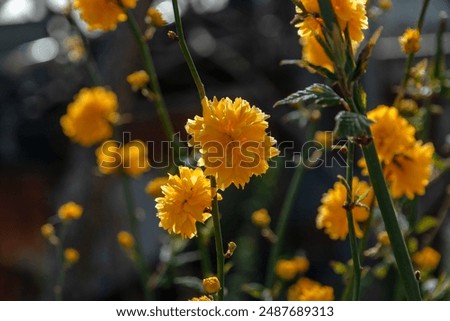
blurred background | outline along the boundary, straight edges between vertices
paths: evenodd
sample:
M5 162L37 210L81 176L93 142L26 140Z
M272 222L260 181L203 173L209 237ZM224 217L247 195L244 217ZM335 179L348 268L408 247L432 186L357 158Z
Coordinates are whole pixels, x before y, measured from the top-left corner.
M131 262L116 242L116 232L128 228L121 186L115 177L102 177L96 174L94 148L83 148L70 142L63 134L59 122L68 104L81 87L93 85L84 62L76 60L66 40L77 32L63 13L67 0L0 0L0 300L52 300L57 265L54 250L40 235L40 225L53 220L59 206L69 200L82 204L85 210L82 219L72 224L65 243L79 250L82 259L68 272L63 298L69 300L138 300L142 298L138 276ZM320 81L319 77L293 65L280 66L280 60L300 59L301 51L296 30L290 23L295 13L290 0L179 0L188 43L209 96L243 97L270 115L270 130L278 142L291 141L299 148L304 141L304 129L298 121L286 122L286 115L293 110L288 107L272 108L273 104L293 92ZM261 178L255 178L244 191L231 188L225 192L221 208L225 242L234 240L238 245L227 280L230 299L251 299L241 289L244 283L263 281L269 245L250 221L251 212L265 206L275 222L293 170L279 165ZM119 97L121 113L133 115L123 129L131 132L133 139L162 142L163 134L152 104L130 90L125 77L142 66L137 47L126 24L120 24L114 33L88 33L77 15L71 17L90 42L92 52L103 80ZM283 256L305 253L311 262L310 277L332 286L338 294L342 291L341 277L334 274L329 265L330 260L346 261L351 257L347 242L333 241L315 227L315 218L322 194L329 189L344 169L337 166L307 171L292 215ZM394 0L392 10L383 12L375 6L377 1L371 1L370 34L381 24L384 29L364 79L370 106L393 103L395 85L399 84L404 67L404 57L397 40L406 28L415 26L422 1ZM200 111L197 93L177 44L167 37L167 31L174 30L171 1L140 0L135 12L142 22L149 4L156 5L170 24L157 31L150 44L164 95L177 131L184 133L184 123ZM146 262L154 270L161 261L167 260L167 235L158 226L153 199L143 191L148 181L165 173L155 169L132 182L142 220L140 227ZM433 56L436 45L435 37L441 12L450 13L450 2L446 0L431 0L423 30L423 43L417 59ZM439 155L444 158L450 157L450 107L448 101L437 101L444 109L432 119L431 138ZM431 184L426 195L419 200L419 214L436 215L450 196L446 190L450 176L445 174ZM447 217L433 244L443 255L440 270L450 272L450 223ZM158 299L188 299L191 290L163 281L157 295ZM199 262L185 254L185 267L174 274L199 276ZM337 109L326 109L320 126L322 130L332 130ZM450 55L450 28L447 24L444 38L447 67ZM378 286L366 299L384 298ZM184 254L195 250L195 244L185 244Z

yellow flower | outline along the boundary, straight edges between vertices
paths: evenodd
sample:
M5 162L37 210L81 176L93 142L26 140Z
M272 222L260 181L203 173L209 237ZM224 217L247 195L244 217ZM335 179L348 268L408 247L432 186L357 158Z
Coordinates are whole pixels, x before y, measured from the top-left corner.
M413 115L417 113L420 110L416 101L411 99L402 99L399 104L398 108L401 114Z
M204 291L208 294L213 294L217 293L221 288L221 285L219 279L215 276L211 276L213 277L210 277L203 279L202 284Z
M324 229L331 239L336 240L343 240L347 237L348 231L348 224L346 214L346 210L342 207L346 203L347 191L344 185L339 180L322 198L322 204L318 210L318 214L316 218L316 227L319 229ZM354 177L352 184L352 198L354 201L356 195L362 195L369 191L367 196L359 202L366 206L370 207L373 197L373 193L367 183L363 181L359 181L358 177ZM355 206L352 211L354 223L355 233L358 238L362 237L363 233L358 223L367 220L369 214L367 208L359 206Z
M126 144L121 148L122 161L123 161L122 165L124 173L131 176L136 177L150 170L150 165L148 159L148 150L146 144L139 140L133 140Z
M374 109L368 112L367 117L375 122L371 126L374 143L380 160L386 163L390 163L396 154L400 153L414 144L415 140L415 128L407 122L407 120L400 116L396 108L383 105L379 105Z
M405 195L410 199L413 199L415 195L423 195L425 192L425 187L428 185L432 171L433 156L434 150L432 143L427 143L423 145L419 140L410 148L395 156L392 162L384 166L384 174L390 186L392 197L399 198Z
M192 137L189 142L191 146L199 146L202 156L197 165L206 167L205 174L217 177L217 186L223 190L233 183L237 187L242 187L249 182L251 176L264 174L269 169L268 160L278 154L278 150L273 146L276 142L274 138L268 135L266 131L268 124L266 120L269 116L262 112L259 108L252 106L245 100L237 98L233 101L227 98L209 100L205 97L202 102L203 112L203 117L197 116L192 120L188 120L185 129Z
M179 175L170 175L167 184L162 186L163 197L156 198L156 202L157 216L160 220L159 226L171 233L179 234L184 238L192 238L197 235L196 222L204 223L211 215L204 210L210 208L213 196L211 189L210 181L200 168L192 169L181 166L179 168Z
M148 83L150 80L150 78L146 71L142 70L141 70L134 72L127 76L127 81L132 88L133 91L136 91L145 88Z
M302 59L313 65L320 66L332 72L334 71L334 67L333 63L326 53L321 45L314 36L310 36L301 38L302 50Z
M78 262L80 256L79 252L75 249L71 248L68 248L64 250L64 255L65 261L69 264L73 264L77 262Z
M399 40L402 51L407 54L415 53L420 50L420 47L421 35L418 29L414 29L408 28L400 38L399 36Z
M122 159L120 149L116 141L109 140L106 141L100 146L96 149L96 153L98 169L101 173L105 175L109 175L117 172L121 165Z
M125 174L136 177L151 169L148 159L148 150L146 145L140 140L133 140L123 146L120 149L116 141L105 141L96 151L98 169L103 174L107 175L117 173L121 169Z
M328 148L332 146L333 142L333 132L327 131L317 131L314 136L314 140L320 144L325 148Z
M308 270L310 265L309 261L306 257L302 256L297 256L299 257L295 257L292 259L296 265L297 269L299 273L303 273L307 271Z
M83 208L79 205L74 202L71 201L62 205L58 210L58 216L62 221L66 221L79 219L82 215L83 211Z
M386 246L390 245L390 240L386 231L382 231L377 235L377 239L378 241L381 245Z
M380 8L385 11L387 11L391 9L392 7L392 1L390 0L378 0L378 4L379 8Z
M287 297L289 301L330 301L334 300L334 292L333 288L329 286L325 286L316 281L303 277L288 289Z
M165 176L163 177L158 177L150 181L147 185L145 189L146 193L154 197L155 198L160 197L164 196L163 195L161 187L166 184L167 184L169 178Z
M282 259L278 260L275 266L275 274L281 279L286 280L288 281L293 279L298 273L298 267L296 263L292 260L291 260Z
M427 246L420 251L416 252L412 257L412 259L415 264L418 268L426 271L430 271L435 269L438 265L440 261L441 257L441 255L437 251L432 248Z
M66 114L61 117L60 122L65 135L75 142L83 146L88 147L111 137L113 132L112 125L117 119L117 115L116 111L118 107L118 101L116 96L113 92L101 87L95 87L93 88L84 88L78 93L73 102L68 105Z
M65 38L63 44L67 52L69 60L72 62L78 62L82 60L86 57L86 50L84 46L83 42L80 36L78 35L73 35L75 36L70 36Z
M190 301L212 301L212 299L205 295L198 297L194 297L189 300Z
M98 29L99 30L108 31L116 29L118 23L123 22L127 20L127 16L121 6L127 9L135 8L137 0L75 0L73 4L74 8L79 10L81 18L86 22L90 31Z
M158 28L165 26L167 23L163 17L160 11L154 7L150 7L147 12L147 16L150 24L151 23L154 26Z
M44 238L49 239L51 237L55 235L55 230L53 225L48 223L43 225L42 224L40 231L41 229L41 234Z
M126 231L120 231L117 235L117 240L120 246L128 250L133 249L135 245L135 240L132 234Z
M256 226L260 228L267 228L269 225L271 221L271 219L268 213L267 209L265 209L263 208L253 212L251 217L252 223Z

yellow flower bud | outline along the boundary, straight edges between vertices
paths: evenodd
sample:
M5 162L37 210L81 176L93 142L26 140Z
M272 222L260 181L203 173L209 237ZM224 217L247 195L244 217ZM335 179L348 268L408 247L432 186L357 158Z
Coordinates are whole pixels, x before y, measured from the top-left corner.
M377 239L380 244L384 246L388 246L390 243L390 241L388 235L386 231L382 231L377 235Z
M258 227L261 228L267 228L269 225L271 221L271 219L266 209L262 208L252 213L251 219L253 224Z
M49 239L53 236L55 235L55 230L53 225L48 223L41 226L41 234L44 238Z
M390 0L379 0L378 3L379 8L383 10L383 11L387 11L391 9L392 7L392 1Z
M420 251L416 252L412 257L413 262L416 264L419 269L422 269L426 271L430 271L435 269L438 265L440 261L441 257L441 255L437 251L430 247L425 247Z
M74 263L78 262L80 255L78 251L76 249L72 248L68 248L64 250L64 257L66 262L70 264L74 264Z
M117 240L120 246L124 248L125 249L133 249L135 245L135 240L132 234L126 231L120 231L117 235Z
M212 301L212 299L207 296L204 295L199 297L194 297L189 300L190 301Z
M150 80L150 78L146 71L142 70L141 70L134 72L127 76L127 81L132 88L133 91L136 91L145 88L148 83Z
M293 262L294 262L298 271L298 273L302 273L306 272L309 268L310 264L309 260L305 257L303 256L299 256L294 258L293 257Z
M214 294L218 292L221 288L221 285L219 280L216 276L212 276L212 277L205 278L202 283L204 291L209 294Z
M62 205L58 210L58 216L62 221L66 221L79 219L82 215L83 211L83 208L79 205L74 202L71 201Z
M294 279L294 277L298 274L298 270L297 265L293 260L289 260L281 259L277 261L275 268L275 274L281 279L289 281L290 280Z
M162 16L161 12L157 9L153 7L150 7L147 12L147 18L148 23L152 24L153 26L158 28L162 27L167 24L167 23L163 17Z

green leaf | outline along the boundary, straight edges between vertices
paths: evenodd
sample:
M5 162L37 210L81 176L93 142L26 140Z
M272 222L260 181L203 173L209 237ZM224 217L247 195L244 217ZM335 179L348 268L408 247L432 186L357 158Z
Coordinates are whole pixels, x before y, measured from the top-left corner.
M343 275L347 273L348 271L349 270L347 265L341 262L337 261L331 261L330 264L331 267L335 274L336 273L338 275Z
M337 114L335 118L336 124L334 131L337 137L359 137L367 135L370 126L373 122L364 115L346 111L342 111Z
M202 280L198 279L200 278L189 276L185 276L181 277L177 277L174 279L174 283L177 285L181 285L191 289L193 289L199 292L203 292Z
M330 31L333 30L333 24L337 26L337 21L330 0L319 0L320 13L324 21L326 26Z
M415 232L419 234L420 234L424 233L437 226L438 225L438 221L435 217L429 216L423 216L416 225L415 228Z
M274 104L274 107L285 104L291 104L302 103L306 106L315 105L315 106L324 107L334 106L345 102L333 89L326 85L322 84L313 84L305 89L298 91L279 101Z

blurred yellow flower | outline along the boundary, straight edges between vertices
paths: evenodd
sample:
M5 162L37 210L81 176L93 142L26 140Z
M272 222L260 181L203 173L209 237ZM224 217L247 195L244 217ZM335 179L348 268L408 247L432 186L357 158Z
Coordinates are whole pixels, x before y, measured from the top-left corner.
M150 170L150 164L148 160L148 149L145 143L139 140L133 140L121 147L120 148L117 142L109 140L103 143L96 151L98 169L103 174L107 175L114 174L121 170L126 174L130 176L136 177Z
M130 250L134 248L135 244L135 240L132 234L126 231L120 231L117 235L117 240L119 245L123 248L127 250Z
M441 257L440 253L428 246L415 253L412 257L412 259L414 263L418 268L423 270L426 271L430 271L436 269L440 261Z
M281 279L289 281L290 280L294 279L299 272L298 269L297 264L292 260L291 260L282 259L278 260L275 266L275 274Z
M271 219L271 218L268 213L267 209L263 208L253 212L251 216L251 220L254 225L260 228L266 228L270 225Z
M289 287L287 297L289 301L330 301L334 300L334 291L332 287L323 285L318 282L305 277L299 279L295 284Z
M124 173L130 176L137 177L150 170L150 164L148 160L148 149L146 144L140 140L133 140L123 146L120 151L122 156L122 166Z
M41 234L44 238L48 239L53 236L55 235L55 230L53 225L49 223L45 223L47 224L42 225L40 231L41 229Z
M127 20L127 16L122 7L122 6L126 9L131 9L135 7L137 0L75 0L73 4L74 9L79 9L81 18L87 23L89 31L96 30L110 31L116 29L118 23L123 22Z
M83 211L83 208L79 205L74 202L71 201L62 205L58 210L58 216L62 221L66 221L79 219L82 215Z
M402 51L407 54L415 53L420 50L420 47L421 35L418 29L414 29L408 28L400 38L399 36L399 40Z
M155 27L159 28L165 26L167 23L163 17L160 11L154 7L150 7L147 11L148 23L152 24Z
M428 185L432 171L433 156L434 150L432 143L421 144L420 140L408 149L394 156L393 161L385 165L384 170L384 174L390 186L391 193L393 198L398 198L405 196L410 199L412 199L417 195L425 195L425 187Z
M216 276L212 276L204 279L203 278L202 284L204 291L208 294L214 294L218 292L221 288L221 285L219 280Z
M390 240L386 231L382 231L377 235L377 239L378 241L381 245L386 246L390 245Z
M198 297L194 297L189 300L190 301L212 301L212 299L205 295Z
M391 9L393 4L391 0L378 0L378 4L379 8L380 8L385 11L387 11Z
M179 175L173 175L169 174L169 178L167 184L162 186L163 197L156 198L156 202L157 216L160 220L159 226L171 233L179 234L184 238L192 238L197 235L196 223L199 222L203 223L212 215L204 211L211 206L213 196L211 189L210 181L200 168L192 169L187 167L179 166Z
M346 215L346 211L343 207L346 202L347 195L347 191L343 183L339 181L320 199L322 203L318 210L318 214L316 218L316 227L319 229L324 229L326 234L333 240L345 240L348 233L348 224ZM368 192L367 196L359 202L368 207L371 205L373 197L373 192L365 181L359 181L358 177L353 177L352 188L352 199L355 199L356 195L360 196ZM367 208L359 206L355 206L352 210L354 223L355 233L358 238L362 237L363 233L358 223L366 221L368 217L369 213Z
M64 250L64 258L67 263L72 264L78 262L80 255L78 251L76 249L72 248L68 248Z
M272 146L276 143L274 138L267 134L268 124L266 120L269 116L262 112L259 108L252 106L245 100L237 98L233 101L227 98L209 100L205 97L202 101L203 117L195 116L194 120L188 120L185 129L192 136L189 142L191 146L198 146L202 155L197 165L206 167L205 174L217 177L217 187L223 190L233 183L237 187L244 187L249 181L251 176L264 174L269 169L268 160L278 154L278 149Z
M296 265L297 269L299 273L303 273L307 271L309 269L310 263L308 259L306 257L302 256L297 256L292 259Z
M150 80L150 78L146 71L142 70L139 70L128 75L127 77L127 81L131 87L133 91L137 91L146 87L146 86Z
M367 117L375 122L370 126L372 132L374 143L378 154L379 160L389 164L392 161L395 155L414 145L415 139L415 130L413 126L409 124L407 120L400 116L396 108L383 105L380 105L367 113Z
M93 88L84 88L78 93L73 102L68 105L66 114L61 117L60 122L65 135L75 142L83 146L88 147L111 137L113 132L112 124L117 121L117 115L118 101L116 96L113 92L101 87L95 87Z
M169 179L167 176L163 176L165 177L158 177L150 181L147 185L145 189L146 193L154 197L155 198L160 197L164 196L163 195L161 187L167 183Z
M302 58L310 64L322 67L332 72L334 71L333 63L326 53L321 45L314 36L307 36L309 37L304 37L300 39L302 46Z

